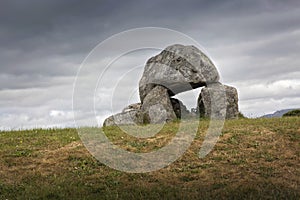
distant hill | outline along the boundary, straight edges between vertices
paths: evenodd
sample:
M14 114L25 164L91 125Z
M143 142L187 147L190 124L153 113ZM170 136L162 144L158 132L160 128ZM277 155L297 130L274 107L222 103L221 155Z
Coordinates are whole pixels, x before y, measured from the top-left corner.
M298 108L294 108L292 109L285 109L277 111L271 114L267 114L260 117L262 118L270 118L281 117L286 113L292 110L294 110Z

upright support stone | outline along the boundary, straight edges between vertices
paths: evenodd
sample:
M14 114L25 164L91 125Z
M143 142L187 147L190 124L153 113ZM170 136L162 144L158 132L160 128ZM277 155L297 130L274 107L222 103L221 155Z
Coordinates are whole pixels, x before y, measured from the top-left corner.
M212 109L211 95L214 95L214 99L221 102L223 97L225 98L226 108L225 107L226 113L226 119L234 119L238 118L238 97L237 90L233 87L225 85L223 85L220 83L214 83L212 87L209 86L202 89L198 99L198 105L197 110L200 116L201 117L205 117L210 118L211 116L211 107ZM222 112L218 114L222 115ZM222 95L225 93L226 96ZM221 108L220 111L222 110Z
M168 122L176 119L177 118L175 113L169 96L168 91L165 87L161 86L158 85L149 92L145 98L142 105L141 109L141 113L144 123L151 123L151 124Z

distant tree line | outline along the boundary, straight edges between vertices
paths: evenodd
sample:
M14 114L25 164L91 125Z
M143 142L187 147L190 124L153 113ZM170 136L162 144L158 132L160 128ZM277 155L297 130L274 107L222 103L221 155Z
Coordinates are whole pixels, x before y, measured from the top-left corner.
M300 116L300 109L295 109L297 110L293 110L288 112L283 115L283 117L297 116Z

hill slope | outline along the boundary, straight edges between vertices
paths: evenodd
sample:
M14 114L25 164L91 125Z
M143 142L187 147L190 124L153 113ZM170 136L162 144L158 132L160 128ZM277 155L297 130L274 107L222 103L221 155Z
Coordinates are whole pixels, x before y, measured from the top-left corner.
M290 111L294 110L296 109L282 109L284 110L279 110L271 114L267 114L260 117L262 118L268 118L281 117L285 114Z
M300 199L300 170L299 165L300 147L300 118L293 117L287 118L263 119L243 119L226 121L222 135L213 150L209 155L202 159L198 159L198 152L200 148L209 124L209 121L201 121L198 133L193 143L183 156L172 164L161 170L142 174L132 174L114 170L100 163L92 157L79 140L75 129L41 130L0 132L0 199L180 199L184 198L195 199L296 199ZM111 127L107 128L106 134L114 143L127 150L135 152L147 152L165 145L175 133L179 124L173 123L166 126L155 138L141 139L135 139L121 132L119 128Z

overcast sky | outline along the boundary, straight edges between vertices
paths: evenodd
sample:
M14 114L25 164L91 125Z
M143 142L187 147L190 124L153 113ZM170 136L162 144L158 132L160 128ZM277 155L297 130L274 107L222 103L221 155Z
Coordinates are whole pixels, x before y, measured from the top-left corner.
M6 0L0 0L0 129L9 128L13 129L37 127L66 126L73 126L72 101L73 84L78 70L83 60L96 45L111 36L118 33L129 29L141 27L162 27L179 31L193 38L204 47L218 69L223 83L237 87L239 94L239 104L241 112L250 117L254 117L273 112L280 109L300 107L300 1L284 0L280 1L272 0L229 0L162 1L111 1L96 1L28 0L24 1ZM122 85L129 85L136 84L132 91L136 91L142 70L142 66L130 71L134 61L123 62L124 75ZM106 105L97 105L97 117L100 122L113 111ZM150 50L141 55L137 54L131 55L126 59L137 56L145 62L150 56L158 52ZM118 108L128 103L117 97L116 108L113 112L119 112ZM186 102L182 96L184 103L190 108L195 106L196 98ZM104 97L111 91L107 90L98 91L97 95ZM132 92L130 102L138 101L137 93ZM115 75L111 72L107 74L108 78L114 79Z

